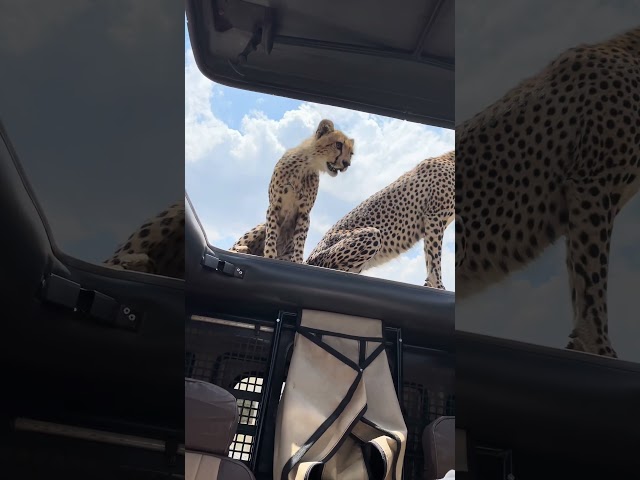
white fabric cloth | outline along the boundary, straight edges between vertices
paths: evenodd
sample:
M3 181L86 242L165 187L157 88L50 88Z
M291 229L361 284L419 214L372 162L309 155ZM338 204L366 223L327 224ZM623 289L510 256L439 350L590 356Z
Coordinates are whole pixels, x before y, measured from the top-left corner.
M449 470L442 479L438 479L440 480L455 479L455 470Z

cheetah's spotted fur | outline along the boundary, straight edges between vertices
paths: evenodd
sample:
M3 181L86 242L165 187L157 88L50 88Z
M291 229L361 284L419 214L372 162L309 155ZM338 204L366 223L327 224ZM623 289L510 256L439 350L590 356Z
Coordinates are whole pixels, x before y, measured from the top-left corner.
M461 298L478 292L531 262L548 246L562 236L566 237L566 264L569 274L573 312L573 328L567 348L608 356L616 357L608 335L607 302L607 279L611 237L615 217L640 186L640 27L600 43L572 48L560 55L537 75L523 82L485 110L461 125L456 132L456 150L458 157L456 173L456 272L457 295Z
M326 233L307 259L307 264L357 273L390 261L411 248L424 238L424 252L428 275L424 285L433 288L444 289L441 277L441 254L444 231L454 218L454 187L455 155L453 151L437 157L423 160L416 167L402 175L398 179L363 202L341 219Z
M185 205L183 201L172 205L154 217L148 220L132 233L124 244L120 245L113 255L103 263L112 268L118 269L131 270L177 278L184 279L185 247Z
M305 244L310 224L310 212L314 205L319 187L319 172L326 172L334 178L340 172L345 172L351 164L355 141L339 130L335 130L333 122L325 119L320 122L314 135L298 146L285 152L274 168L269 187L269 205L266 216L266 223L261 223L246 233L232 246L231 251L302 263Z

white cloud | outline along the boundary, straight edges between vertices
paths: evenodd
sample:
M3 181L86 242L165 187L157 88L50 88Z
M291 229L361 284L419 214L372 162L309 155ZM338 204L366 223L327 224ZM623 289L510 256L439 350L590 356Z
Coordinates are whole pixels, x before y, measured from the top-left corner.
M225 123L215 117L211 111L210 105L215 96L220 96L215 85L200 73L193 59L192 52L189 50L185 70L185 157L186 163L197 161L213 153L216 148L226 142L232 143L241 137L239 133L228 128Z
M325 232L340 218L363 200L393 181L423 159L441 154L454 148L454 132L320 104L303 103L276 118L271 118L262 111L260 103L254 104L252 110L245 113L238 129L233 129L213 113L211 105L221 100L223 90L202 75L195 64L191 51L187 51L185 69L185 142L187 190L212 242L220 248L229 248L243 233L264 220L268 200L267 189L273 167L284 151L311 135L322 118L331 118L337 127L355 139L355 153L352 166L348 172L335 178L323 174L317 201L311 215L311 225L304 255L309 254ZM399 258L365 274L423 286L426 275L421 243ZM445 233L446 247L443 252L443 275L446 288L454 291L453 256L453 225Z

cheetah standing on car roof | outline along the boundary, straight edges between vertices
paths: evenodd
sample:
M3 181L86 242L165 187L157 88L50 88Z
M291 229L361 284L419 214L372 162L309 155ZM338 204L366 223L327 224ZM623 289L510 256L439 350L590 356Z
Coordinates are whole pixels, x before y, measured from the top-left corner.
M339 130L335 130L333 122L325 119L320 122L314 135L298 146L286 151L274 168L269 187L269 204L265 223L260 224L245 234L232 246L231 251L291 261L297 263L303 263L304 248L310 224L310 212L314 205L319 187L319 172L326 172L333 177L349 169L354 151L354 141Z
M616 358L608 334L607 305L607 280L611 237L615 217L639 189L640 179L640 27L598 44L584 45L565 51L537 75L527 80L456 130L456 150L458 157L456 176L456 295L464 297L478 292L531 262L548 246L562 236L566 237L566 264L569 274L573 312L573 328L567 348Z
M441 156L424 160L411 170L402 175L398 179L363 202L336 223L324 236L308 257L306 264L356 273L388 262L411 248L423 238L427 275L424 286L440 289L444 289L441 277L441 255L444 231L454 218L455 209L454 196L455 153L451 151Z
M172 205L154 217L148 220L132 233L126 242L118 247L113 256L103 263L109 267L122 270L131 270L177 278L184 279L185 247L185 205L182 201Z

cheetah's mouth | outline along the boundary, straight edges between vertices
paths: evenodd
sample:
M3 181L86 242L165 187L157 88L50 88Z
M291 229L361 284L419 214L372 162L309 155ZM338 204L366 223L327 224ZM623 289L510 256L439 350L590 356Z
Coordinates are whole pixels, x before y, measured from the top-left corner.
M337 172L342 172L346 169L344 168L338 168L334 166L335 165L328 162L326 163L328 171L332 176L335 176L339 173Z

